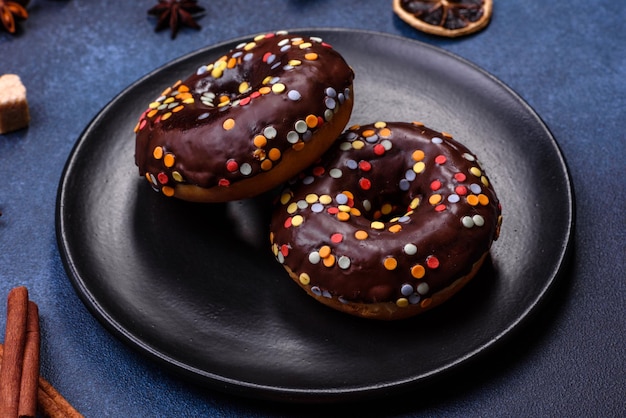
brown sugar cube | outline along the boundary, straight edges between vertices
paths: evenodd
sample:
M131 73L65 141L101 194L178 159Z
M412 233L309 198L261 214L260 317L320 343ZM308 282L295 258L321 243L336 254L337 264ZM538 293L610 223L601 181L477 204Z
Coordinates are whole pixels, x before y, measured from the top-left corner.
M30 121L29 109L26 97L26 89L17 75L11 74L0 75L0 134L14 131L26 127Z

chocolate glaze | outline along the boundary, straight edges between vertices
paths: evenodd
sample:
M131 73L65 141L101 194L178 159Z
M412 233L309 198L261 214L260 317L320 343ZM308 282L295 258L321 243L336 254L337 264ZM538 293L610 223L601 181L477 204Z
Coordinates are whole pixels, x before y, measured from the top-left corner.
M262 35L241 44L216 61L199 68L195 74L165 90L141 116L136 127L136 161L140 175L145 176L154 188L170 195L174 193L175 186L180 183L192 184L204 188L219 186L225 187L271 169L280 163L286 150L305 148L308 142L313 141L316 130L329 121L351 94L353 72L340 55L319 38L305 37L280 32ZM265 135L265 139L256 137Z
M272 248L277 259L294 274L301 286L316 295L346 302L368 303L391 302L401 307L414 304L429 305L431 297L471 271L473 266L489 249L493 240L498 237L501 220L501 208L495 193L476 158L468 149L445 134L429 129L418 123L378 123L372 125L352 127L339 138L319 163L293 181L283 193L275 209L271 224ZM331 255L327 267L322 252L329 250ZM357 239L356 231L368 235L366 239Z

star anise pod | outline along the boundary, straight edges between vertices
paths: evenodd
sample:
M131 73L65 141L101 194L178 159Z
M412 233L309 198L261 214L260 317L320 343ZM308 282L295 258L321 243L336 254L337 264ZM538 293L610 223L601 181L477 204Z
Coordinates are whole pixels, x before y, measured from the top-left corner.
M158 16L158 20L155 31L159 31L169 27L171 32L171 39L175 38L181 25L196 29L201 29L200 25L195 20L194 15L205 10L203 7L197 5L197 0L159 0L158 4L148 10L148 14Z
M0 20L2 24L7 31L12 34L16 32L15 19L16 17L20 19L28 19L28 13L24 6L18 2L5 0L0 0Z

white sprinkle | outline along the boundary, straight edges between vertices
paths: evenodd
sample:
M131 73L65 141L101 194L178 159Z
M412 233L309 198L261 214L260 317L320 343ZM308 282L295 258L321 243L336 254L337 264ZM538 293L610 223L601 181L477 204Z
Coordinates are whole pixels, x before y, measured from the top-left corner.
M310 253L308 258L310 263L313 264L317 264L320 262L321 258L318 252L316 251Z
M243 163L240 167L239 169L242 175L248 175L252 173L252 168L250 164L248 163Z
M419 284L416 289L419 294L423 295L429 292L429 286L427 283L423 282Z
M403 247L405 254L410 255L415 255L417 252L417 247L415 244L409 243Z
M334 168L329 171L329 175L333 178L337 179L342 177L342 173L343 174L341 170L337 168Z
M339 268L344 269L346 269L350 267L351 263L351 261L349 257L345 256L341 256L338 260L338 264Z

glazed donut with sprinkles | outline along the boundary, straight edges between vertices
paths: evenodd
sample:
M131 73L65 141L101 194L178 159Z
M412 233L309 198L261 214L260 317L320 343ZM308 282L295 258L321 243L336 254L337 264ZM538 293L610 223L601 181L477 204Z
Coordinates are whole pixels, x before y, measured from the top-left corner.
M353 107L353 71L338 52L320 38L293 35L283 31L260 35L240 44L223 56L198 68L195 73L165 89L142 113L135 128L136 138L135 160L140 172L156 191L185 200L203 202L220 202L252 197L280 185L319 159L346 127Z
M271 220L270 236L273 253L295 282L317 300L338 310L362 317L387 320L407 318L439 305L461 289L476 273L487 256L493 241L498 238L502 220L500 203L486 174L475 155L449 135L427 128L422 123L378 122L370 125L350 127L318 162L291 182L281 194Z

